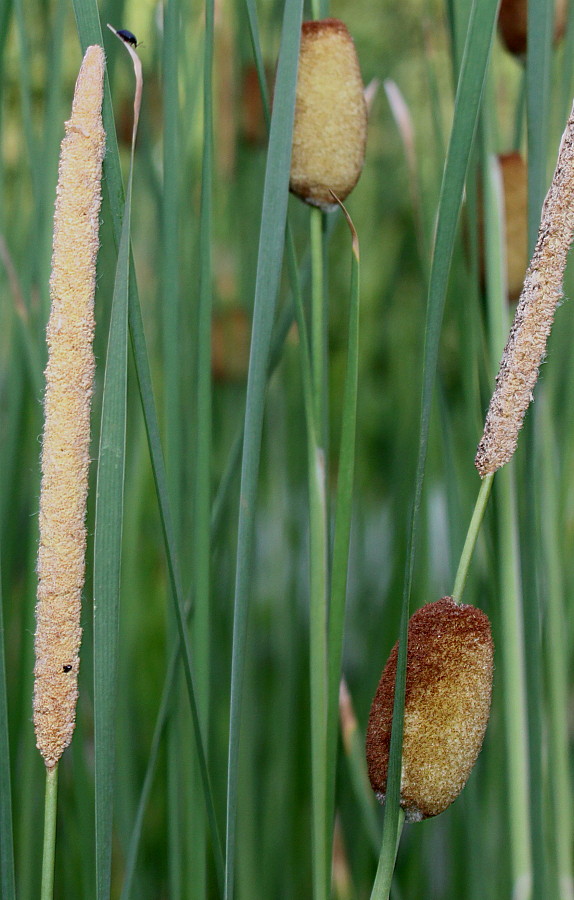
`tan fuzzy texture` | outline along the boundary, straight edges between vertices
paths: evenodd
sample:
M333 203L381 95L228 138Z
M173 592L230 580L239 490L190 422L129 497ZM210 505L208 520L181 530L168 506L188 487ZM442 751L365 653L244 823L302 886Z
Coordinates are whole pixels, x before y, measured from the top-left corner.
M519 432L537 380L540 365L543 360L556 308L562 296L563 279L569 248L574 235L574 107L562 138L556 169L542 209L541 222L536 246L526 274L522 291L496 380L496 387L487 413L483 435L477 449L475 465L481 477L494 472L509 461L515 451Z
M325 209L332 209L336 207L330 191L343 201L358 181L364 161L367 125L367 111L359 65L353 41L345 25L335 18L303 23L301 39L292 152L290 186L291 191L307 202Z
M409 823L440 814L455 800L464 786L480 751L489 716L493 671L493 644L488 617L475 607L456 604L450 596L418 609L409 622L401 788L401 804ZM366 743L366 753L370 782L379 800L383 802L386 790L398 647L396 643L382 674L370 712Z
M52 270L50 282L51 311L47 328L48 357L44 406L45 418L42 451L42 476L39 520L40 532L35 647L34 722L37 744L47 767L54 767L70 742L74 730L79 662L81 594L84 582L86 535L85 516L90 456L90 409L95 365L92 347L94 328L93 312L101 194L101 171L106 141L101 118L105 58L101 46L88 46L76 84L71 118L66 124L61 150L54 223Z

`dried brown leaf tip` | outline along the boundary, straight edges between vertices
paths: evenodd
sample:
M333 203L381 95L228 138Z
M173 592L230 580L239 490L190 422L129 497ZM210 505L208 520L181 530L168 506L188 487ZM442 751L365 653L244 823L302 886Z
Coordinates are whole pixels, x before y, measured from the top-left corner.
M574 107L561 141L556 169L543 206L537 243L525 277L523 288L496 380L496 387L487 413L483 435L477 450L475 465L481 477L495 472L511 458L516 447L519 432L537 380L539 367L543 360L556 308L562 296L563 277L570 245L574 235Z
M77 80L71 116L62 142L54 223L52 270L50 282L51 311L47 329L48 357L44 406L45 418L42 451L42 476L39 520L40 532L35 647L34 722L37 744L47 767L54 767L70 742L74 730L79 662L81 594L84 581L86 530L84 524L88 483L90 431L90 408L94 370L92 344L94 329L93 311L101 195L101 173L105 144L101 115L105 58L102 47L88 46Z
M327 210L337 208L329 191L333 192L343 201L358 181L364 161L367 123L367 111L359 65L353 41L345 25L339 19L330 19L306 22L302 26L292 153L290 187L291 191L307 202Z
M450 596L422 607L411 617L408 628L408 647L401 786L401 805L405 811L407 821L414 822L439 814L454 801L464 786L480 751L489 715L493 670L493 644L488 617L475 607L456 604ZM370 712L366 744L367 763L371 785L380 801L385 800L398 647L396 643L384 668Z

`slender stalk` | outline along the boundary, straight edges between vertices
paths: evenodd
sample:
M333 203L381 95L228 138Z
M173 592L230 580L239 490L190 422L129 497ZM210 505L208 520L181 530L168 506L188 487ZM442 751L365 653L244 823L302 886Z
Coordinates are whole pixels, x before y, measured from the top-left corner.
M574 892L571 851L572 841L572 786L569 765L569 746L568 721L564 713L568 706L569 675L568 670L568 635L564 628L565 615L563 572L560 556L558 484L552 423L546 394L540 400L542 422L538 432L542 449L538 455L542 477L539 485L541 513L542 555L545 562L545 621L549 716L548 755L551 790L551 816L554 832L553 844L561 900L572 900Z
M452 596L456 603L460 603L472 557L492 487L493 473L482 480L477 499L461 555L453 589Z
M323 273L322 211L313 207L310 212L312 281L311 322L311 352L314 428L309 449L310 553L310 649L312 778L313 810L312 814L314 898L322 900L328 896L328 861L329 857L327 811L327 708L328 704L327 681L328 652L327 639L329 574L326 481L326 426L327 418L325 305Z
M517 517L515 487L512 467L500 472L497 483L498 493L498 514L500 534L501 580L501 641L503 685L509 786L510 841L512 860L513 882L513 896L519 900L529 897L532 877L530 835L529 794L529 769L528 762L523 621L518 553Z
M253 328L247 389L241 481L241 499L238 527L232 657L226 825L225 898L231 900L235 889L236 824L238 793L239 738L242 708L246 653L248 600L251 590L255 513L267 371L273 320L279 284L281 256L284 242L288 195L288 185L295 104L296 81L302 12L302 0L286 0L276 82L274 106L271 124L262 210L253 317Z
M41 900L50 900L53 896L55 854L58 774L58 764L50 768L46 767L46 778L44 820L43 857L41 889Z
M530 896L532 872L530 836L529 779L523 622L514 468L507 467L498 474L496 510L499 532L501 617L502 622L500 647L503 664L502 668L509 791L510 837L513 880L513 895L519 900ZM488 318L491 361L496 361L508 329L508 315L503 261L500 250L503 245L500 172L491 156L485 168L485 194L486 214L489 223L487 249Z
M338 744L337 735L346 598L353 497L358 382L360 266L358 237L348 213L343 207L351 233L352 243L347 362L343 402L341 434L338 463L337 493L335 503L335 524L331 568L330 600L328 619L328 661L327 766L327 802L326 825L329 844L334 815L335 799L335 782Z
M310 211L312 286L311 325L313 386L314 390L315 419L321 446L326 449L326 333L322 227L324 214L319 208L313 207Z

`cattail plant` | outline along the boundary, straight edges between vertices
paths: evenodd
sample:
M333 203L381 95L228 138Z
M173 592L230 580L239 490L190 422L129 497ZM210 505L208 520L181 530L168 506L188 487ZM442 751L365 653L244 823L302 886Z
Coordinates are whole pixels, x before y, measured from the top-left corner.
M106 141L101 118L105 58L100 45L87 48L76 85L71 115L61 147L54 225L52 268L50 283L51 310L47 329L48 357L44 406L45 418L42 451L42 475L39 521L40 537L38 557L38 600L36 608L34 718L37 745L48 769L54 768L72 738L75 722L79 660L81 594L84 581L86 536L85 517L90 455L90 408L95 364L92 348L94 329L93 315L101 192L101 171Z
M367 110L359 65L353 41L346 27L339 19L329 19L305 22L302 27L293 137L290 190L306 202L326 210L335 208L331 190L343 201L358 181L364 162L367 122Z
M569 248L574 235L574 107L563 135L554 176L543 206L537 243L526 274L523 288L503 356L475 460L476 468L482 477L494 472L508 461L513 455L524 416L531 400L540 365L544 357L556 307L561 299L564 272Z
M401 803L407 821L414 822L439 814L455 800L466 783L481 748L489 715L493 672L493 645L488 617L474 606L457 604L451 596L420 608L411 618L409 624L401 783ZM366 742L367 762L371 786L382 803L386 792L398 646L398 642L392 650L383 672L371 707Z
M498 26L500 36L508 51L519 58L524 58L527 50L527 29L528 23L527 0L502 0L499 11ZM563 37L566 28L567 6L565 0L556 0L555 5L554 32L554 42L557 43Z

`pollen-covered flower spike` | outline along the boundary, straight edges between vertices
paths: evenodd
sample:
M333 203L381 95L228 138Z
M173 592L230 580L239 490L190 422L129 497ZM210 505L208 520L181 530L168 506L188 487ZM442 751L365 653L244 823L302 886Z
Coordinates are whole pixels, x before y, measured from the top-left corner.
M455 800L466 783L480 751L489 715L493 672L493 645L488 617L474 606L456 604L450 596L418 609L410 619L408 629L408 645L400 801L407 821L414 822L440 814ZM383 671L370 712L366 743L367 764L371 785L379 800L385 801L398 647L396 643Z
M54 767L70 742L74 730L79 662L81 594L84 581L86 535L85 516L88 483L90 432L90 410L94 371L93 341L94 327L93 311L101 195L101 174L105 143L101 112L105 58L102 47L95 45L87 48L76 83L71 118L66 124L61 150L54 222L52 269L50 283L51 310L47 330L48 357L44 406L45 418L42 449L42 474L39 520L38 584L35 645L34 722L37 744L48 768Z
M519 432L537 380L539 367L543 360L556 308L562 296L563 279L568 253L574 234L574 110L573 106L561 143L553 179L543 205L537 243L526 274L522 291L496 380L496 387L491 399L485 422L484 431L476 452L475 465L482 478L494 472L511 459L516 448Z
M292 152L290 186L291 191L310 204L329 210L337 208L330 191L341 200L345 199L358 181L364 163L367 123L367 109L359 65L353 41L345 25L338 19L329 19L305 22L302 26Z

